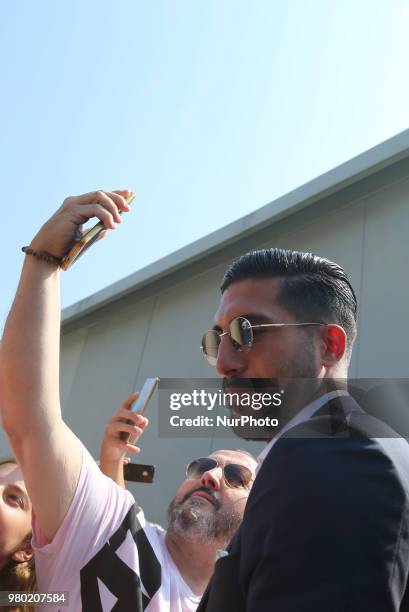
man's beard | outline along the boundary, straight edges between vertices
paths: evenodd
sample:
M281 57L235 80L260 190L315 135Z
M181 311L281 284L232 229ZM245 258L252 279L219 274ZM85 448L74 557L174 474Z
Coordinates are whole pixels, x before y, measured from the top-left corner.
M277 434L293 416L323 392L325 380L316 378L318 375L314 349L311 341L304 337L299 343L292 356L280 366L274 378L224 378L223 383L223 392L228 393L250 396L258 394L268 393L271 397L275 394L280 394L282 401L281 405L265 405L256 410L249 406L233 403L229 406L232 417L245 416L251 416L260 419L270 418L278 420L278 425L271 426L267 425L262 426L236 425L232 427L235 434L246 440L263 440L268 441Z
M168 508L168 528L181 537L205 543L213 542L223 547L228 543L242 522L242 515L231 510L227 511L222 507L219 494L211 489L203 486L188 493L179 501L173 499ZM192 495L200 491L205 493L214 501L214 505L201 497Z

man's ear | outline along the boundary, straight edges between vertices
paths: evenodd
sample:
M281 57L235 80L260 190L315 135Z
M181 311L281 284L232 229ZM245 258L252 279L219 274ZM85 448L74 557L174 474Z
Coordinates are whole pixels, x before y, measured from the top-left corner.
M18 549L13 553L11 557L13 561L17 563L21 563L29 561L33 556L33 550L31 546L31 541L27 540L22 543Z
M342 360L346 350L346 334L344 330L341 326L334 324L329 325L321 328L320 332L322 343L322 349L321 356L323 365L330 367L334 366Z

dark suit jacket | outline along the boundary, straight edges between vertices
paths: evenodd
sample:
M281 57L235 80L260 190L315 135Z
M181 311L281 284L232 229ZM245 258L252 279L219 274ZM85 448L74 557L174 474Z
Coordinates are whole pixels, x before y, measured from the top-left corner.
M405 595L409 566L409 444L402 438L386 438L396 434L381 422L364 413L350 396L329 402L310 420L293 428L277 441L262 464L249 497L242 525L231 542L229 555L217 561L214 574L198 608L198 612L394 612L409 609Z

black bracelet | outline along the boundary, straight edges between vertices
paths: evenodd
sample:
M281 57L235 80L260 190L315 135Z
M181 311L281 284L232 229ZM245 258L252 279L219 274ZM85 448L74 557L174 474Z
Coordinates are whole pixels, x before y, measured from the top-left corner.
M22 251L27 255L31 255L41 260L55 265L60 267L62 260L61 258L56 257L49 253L45 251L36 251L28 246L23 246Z

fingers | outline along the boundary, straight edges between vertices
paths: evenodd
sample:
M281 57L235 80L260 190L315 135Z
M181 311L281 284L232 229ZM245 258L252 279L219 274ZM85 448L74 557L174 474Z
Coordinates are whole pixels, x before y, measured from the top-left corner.
M83 205L99 203L103 205L107 203L113 205L115 209L119 209L125 212L131 210L126 198L133 193L127 190L106 191L98 190L77 196L71 197L66 200L70 201L75 200L77 204Z
M118 438L110 438L110 442L111 448L117 448L121 454L127 453L136 454L140 454L140 448L128 442L123 441ZM130 459L124 458L124 463L130 463Z
M138 413L133 413L126 409L121 409L107 422L110 424L116 422L128 423L130 421L142 429L145 429L149 423L149 420L145 417Z
M81 218L81 222L85 222L92 217L97 217L104 225L108 229L114 229L122 220L120 212L130 212L130 206L127 201L132 192L125 190L107 192L99 190L78 196L68 198L64 201L62 209L67 210L71 210L75 209Z
M123 212L127 212L131 209L130 202L134 201L135 195L133 192L121 190L114 190L116 191L104 192L115 202L119 209L125 211Z
M124 409L128 409L129 410L134 402L138 399L139 395L139 392L134 392L128 396L122 403L121 407Z
M129 436L133 443L138 440L149 423L148 419L142 415L131 411L132 404L139 396L139 392L134 392L125 399L120 409L111 417L105 430L105 441L122 452L140 453L140 449L122 438L121 434L128 434L125 438Z
M129 443L123 443L127 452L129 452L133 454L139 454L140 452L140 448L136 446Z
M122 222L122 220L118 212L118 210L112 202L112 205L116 211L113 213L101 204L97 203L91 204L77 205L74 212L81 218L79 223L83 224L93 217L97 217L107 229L115 229L118 224Z
M132 420L135 424L144 429L149 423L149 420L138 412L132 412L131 408L134 403L139 397L139 392L132 392L123 402L120 409L115 414L109 421L112 422L119 420L126 420L124 421Z
M107 231L105 230L100 232L97 238L97 241L102 240L107 235Z
M143 428L137 426L132 424L121 421L117 421L110 423L107 427L105 431L107 436L114 437L118 437L120 433L126 433L130 434L134 438L139 438L143 432Z
M113 190L112 193L117 194L123 197L127 202L129 205L136 197L136 193L132 191L128 190Z

